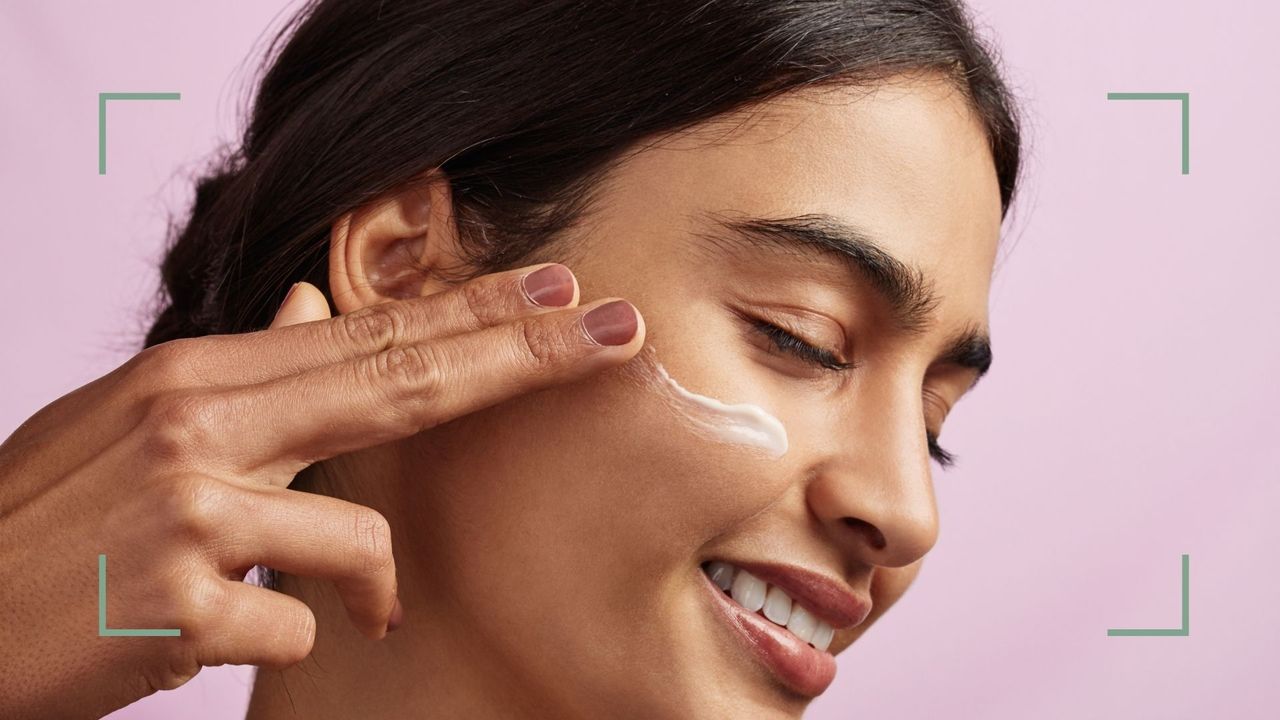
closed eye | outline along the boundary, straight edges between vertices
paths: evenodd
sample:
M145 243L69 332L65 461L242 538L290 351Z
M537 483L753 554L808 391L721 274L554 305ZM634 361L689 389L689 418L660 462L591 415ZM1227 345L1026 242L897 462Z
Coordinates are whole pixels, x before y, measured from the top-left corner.
M752 325L760 332L770 339L778 349L795 356L805 361L832 371L842 371L854 368L856 364L852 362L841 362L835 352L814 346L775 324L756 318L750 318Z
M832 351L814 346L786 330L768 321L753 317L748 319L754 328L772 341L776 348L809 363L836 372L857 368L857 363L840 361L837 355ZM938 436L926 430L926 437L930 456L945 470L955 465L955 455L939 445Z

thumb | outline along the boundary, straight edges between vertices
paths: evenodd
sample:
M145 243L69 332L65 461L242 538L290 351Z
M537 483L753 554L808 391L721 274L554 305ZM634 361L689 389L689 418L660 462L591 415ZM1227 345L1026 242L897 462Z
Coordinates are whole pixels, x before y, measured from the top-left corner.
M329 304L323 293L312 284L305 282L294 283L278 310L269 328L276 328L318 320L323 320L331 317Z

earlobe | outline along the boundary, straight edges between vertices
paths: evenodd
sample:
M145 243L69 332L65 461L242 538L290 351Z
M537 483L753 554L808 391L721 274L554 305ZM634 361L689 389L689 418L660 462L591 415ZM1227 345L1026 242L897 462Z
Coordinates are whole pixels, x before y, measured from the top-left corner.
M373 304L428 294L444 289L446 285L435 279L437 269L454 266L460 256L449 182L437 169L401 189L345 213L333 223L330 236L329 284L338 313L346 313Z

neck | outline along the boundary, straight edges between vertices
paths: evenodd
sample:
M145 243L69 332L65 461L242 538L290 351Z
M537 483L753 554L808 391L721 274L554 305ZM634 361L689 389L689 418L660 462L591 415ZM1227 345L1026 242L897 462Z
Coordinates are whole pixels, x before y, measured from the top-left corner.
M278 718L476 718L516 719L554 716L547 704L524 691L524 684L487 649L470 641L464 626L422 600L421 593L408 594L402 580L400 598L406 609L403 626L380 641L367 639L354 628L331 584L285 575L280 590L305 601L317 616L317 635L312 654L301 663L283 671L259 669L246 720L274 720Z
M316 638L311 655L299 664L282 671L259 668L246 720L353 718L500 718L508 720L565 716L564 710L536 691L538 684L527 680L519 670L502 661L504 654L473 630L476 621L441 587L444 577L424 577L423 567L440 567L441 558L431 557L433 545L439 548L441 539L405 531L414 525L396 513L405 503L393 499L394 493L368 493L356 500L381 511L391 524L397 564L398 594L405 612L403 625L381 640L369 640L353 627L332 582L282 574L278 589L305 602L316 616ZM391 461L364 452L358 462L351 458L320 473L320 482L330 494L342 495L347 488L336 480L355 477L398 477L401 470Z

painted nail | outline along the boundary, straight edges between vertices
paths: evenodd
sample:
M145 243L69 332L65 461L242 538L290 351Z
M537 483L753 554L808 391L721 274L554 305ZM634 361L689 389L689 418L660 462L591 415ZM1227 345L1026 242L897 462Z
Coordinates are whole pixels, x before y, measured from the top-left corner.
M572 300L574 293L574 280L572 272L565 266L558 264L552 264L525 275L521 282L523 290L528 298L536 304L545 307L560 307L568 305Z
M591 309L582 317L582 322L590 338L598 344L609 346L624 345L633 338L638 328L638 321L635 309L626 300L616 300Z

